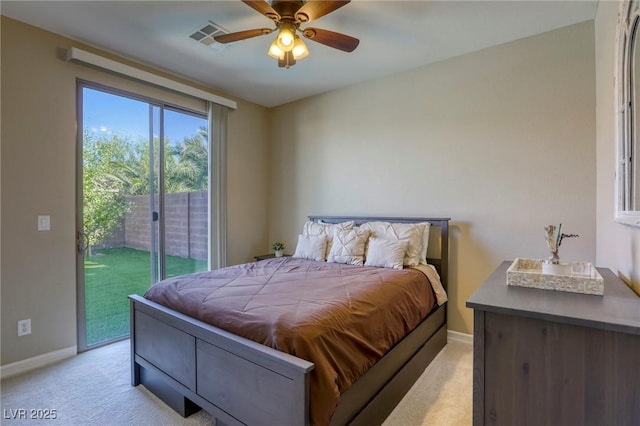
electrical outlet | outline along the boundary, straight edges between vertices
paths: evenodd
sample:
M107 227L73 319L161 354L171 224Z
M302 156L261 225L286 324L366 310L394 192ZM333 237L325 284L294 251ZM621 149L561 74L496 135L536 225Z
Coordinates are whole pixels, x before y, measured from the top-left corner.
M39 215L38 217L38 221L37 230L40 231L50 231L51 228L50 217L49 215Z
M22 320L18 321L18 336L23 336L31 334L31 319L24 319L26 320Z

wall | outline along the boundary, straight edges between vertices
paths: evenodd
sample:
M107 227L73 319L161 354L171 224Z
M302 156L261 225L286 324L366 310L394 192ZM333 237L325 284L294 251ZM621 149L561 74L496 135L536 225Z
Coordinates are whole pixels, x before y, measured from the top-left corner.
M599 265L608 267L631 285L638 294L640 294L640 228L635 228L614 222L616 155L616 112L614 96L616 37L616 28L619 2L599 1L595 24L596 74L597 123L597 261Z
M73 45L148 70L148 68L56 35L3 17L1 27L2 116L1 195L2 210L1 323L1 346L0 363L4 365L51 352L73 348L76 344L76 252L75 248L76 194L76 79L80 78L125 90L142 91L150 97L175 97L156 89L96 70L64 61L64 52ZM236 263L252 260L252 255L268 246L266 216L254 213L266 211L268 170L267 155L267 109L238 99L238 109L229 113L228 145L228 262ZM32 318L32 335L17 338L17 320ZM51 215L51 232L36 232L36 217L41 214ZM191 101L176 97L176 102L197 102Z
M518 257L548 257L543 226L563 222L566 232L581 234L579 239L564 240L559 254L565 259L596 261L596 182L594 22L586 22L303 100L273 109L271 131L270 241L283 240L292 251L307 214L419 216L452 217L449 328L470 334L472 327L472 312L464 306L466 300L503 260Z

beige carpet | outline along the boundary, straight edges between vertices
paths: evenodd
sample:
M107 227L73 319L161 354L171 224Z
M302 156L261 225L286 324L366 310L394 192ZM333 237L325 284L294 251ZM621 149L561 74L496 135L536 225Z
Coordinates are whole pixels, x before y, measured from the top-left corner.
M201 411L185 419L170 409L142 386L134 387L130 386L129 344L127 340L87 352L62 362L15 377L3 380L0 385L2 416L0 420L3 425L143 425L212 425L214 420L205 412ZM419 426L423 425L454 426L471 426L472 380L472 345L452 342L444 348L385 422L384 426ZM22 408L29 418L30 410L55 410L56 420L12 419Z
M382 425L384 426L471 426L472 419L472 345L458 342L449 342L425 371Z

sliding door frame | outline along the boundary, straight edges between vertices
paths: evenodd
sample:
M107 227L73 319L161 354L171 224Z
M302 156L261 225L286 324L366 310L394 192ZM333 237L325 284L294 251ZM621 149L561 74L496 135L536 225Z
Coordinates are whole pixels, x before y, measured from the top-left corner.
M129 338L127 335L87 346L85 273L84 262L87 241L84 234L83 211L83 158L84 142L83 138L84 114L83 89L87 88L149 104L149 145L153 144L153 134L154 108L159 108L158 159L158 193L153 195L153 155L150 155L150 217L152 229L151 238L155 239L153 216L155 209L153 201L157 196L158 206L158 232L156 262L151 261L151 280L164 278L166 274L165 256L164 187L164 113L165 109L201 117L207 119L208 135L208 163L209 185L207 190L209 200L208 207L209 247L208 254L208 269L213 264L220 264L220 253L216 250L218 261L212 262L212 247L219 248L220 242L214 231L220 231L212 220L212 200L220 192L211 185L214 172L213 166L218 164L220 160L212 161L212 128L213 124L211 102L206 113L190 109L146 96L98 83L77 78L76 85L76 192L76 271L77 345L78 353ZM226 247L226 238L222 257L225 261ZM226 229L217 235L226 236ZM151 247L151 256L154 256L155 247ZM223 159L222 164L227 164Z

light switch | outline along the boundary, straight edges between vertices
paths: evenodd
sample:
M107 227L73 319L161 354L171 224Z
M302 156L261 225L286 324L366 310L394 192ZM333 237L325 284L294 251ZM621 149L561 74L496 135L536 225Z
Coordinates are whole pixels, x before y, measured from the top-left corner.
M50 231L50 216L48 215L39 215L38 218L38 231Z

